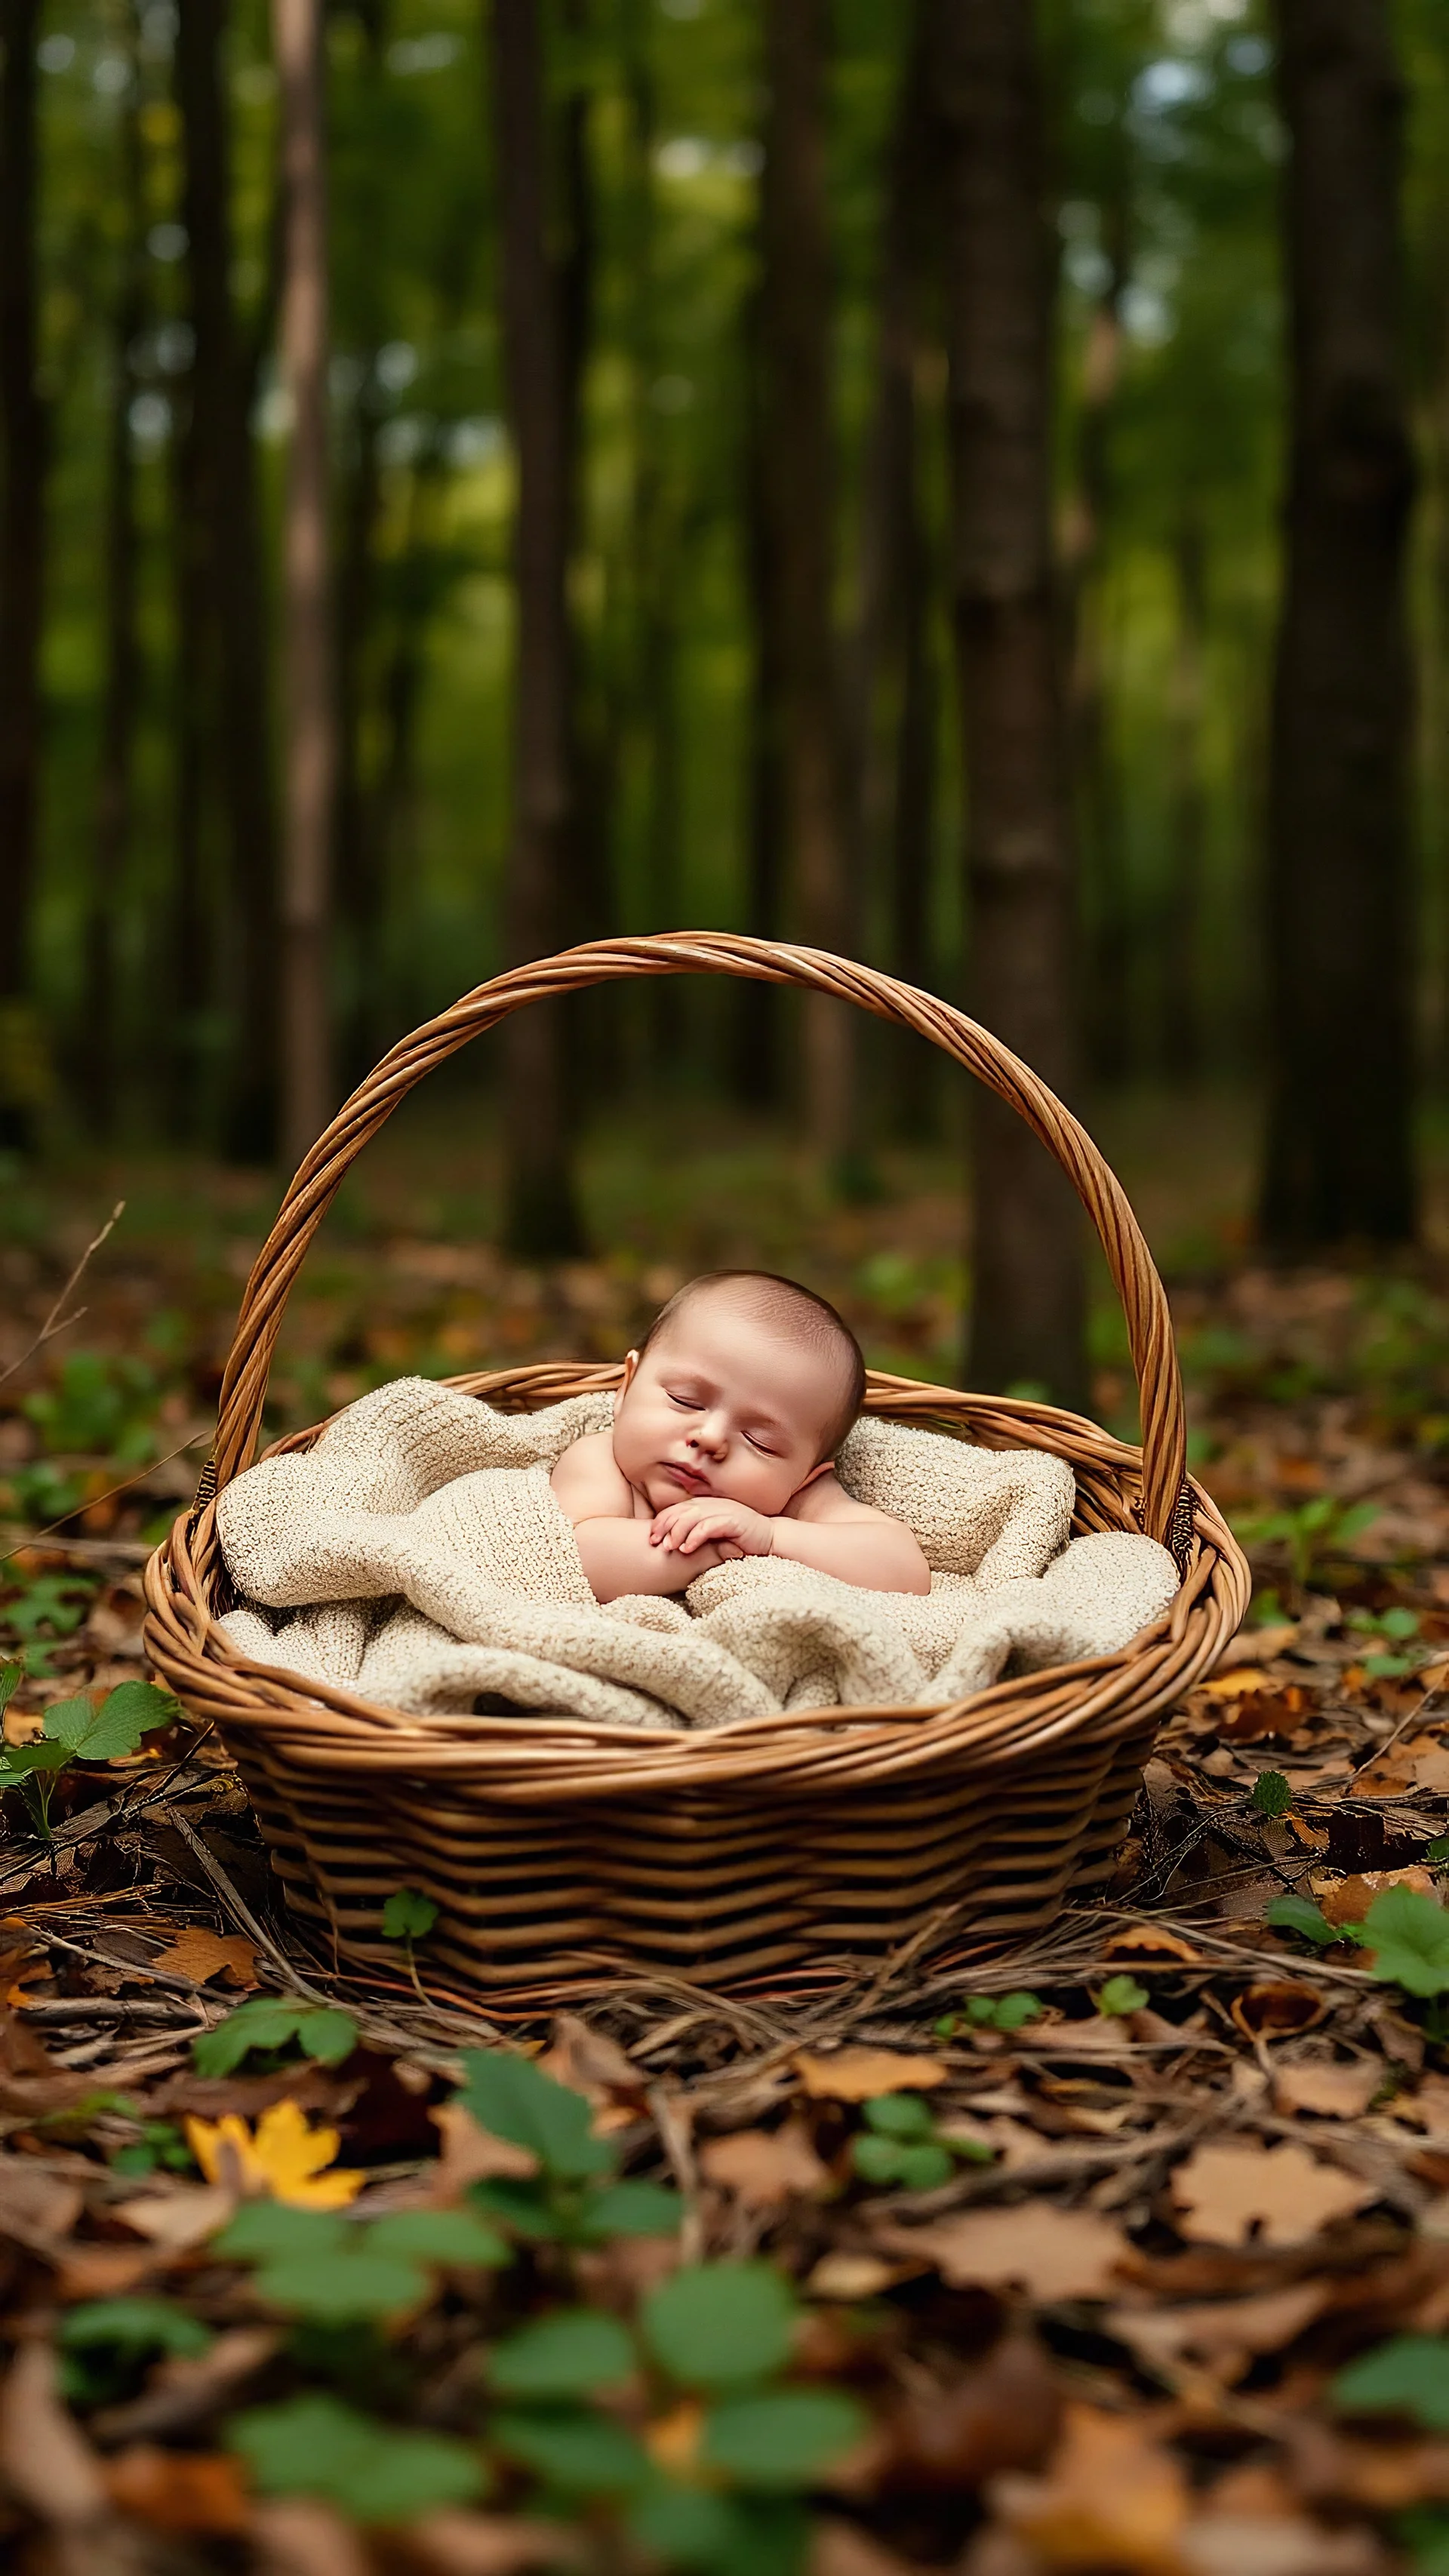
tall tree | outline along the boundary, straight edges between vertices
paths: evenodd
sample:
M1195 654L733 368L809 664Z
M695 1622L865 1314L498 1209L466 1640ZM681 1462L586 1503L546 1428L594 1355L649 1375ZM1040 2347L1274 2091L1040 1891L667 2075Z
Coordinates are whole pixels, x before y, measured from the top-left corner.
M741 478L742 555L750 651L746 833L745 924L750 936L769 940L781 934L785 867L784 727L779 580L767 492L767 423L761 292L758 284L746 302L743 334L744 367ZM752 980L738 986L732 1021L732 1072L735 1091L745 1106L759 1110L778 1101L781 1090L781 997L773 986ZM765 254L762 221L758 250L762 266Z
M1041 173L1041 89L1034 7L1027 0L934 0L935 54L945 160L945 280L954 525L952 596L968 808L966 859L970 916L970 980L976 1014L1058 1092L1070 1093L1075 1075L1073 888L1051 543L1051 291ZM973 1095L972 1311L967 1365L971 1381L991 1387L1038 1381L1059 1401L1081 1401L1086 1386L1083 1235L1079 1206L1059 1171L1011 1111L983 1090Z
M130 416L136 386L135 359L146 312L146 200L141 118L139 24L135 0L118 0L115 14L129 80L120 105L117 276L112 318L110 412L106 481L104 556L105 659L95 825L87 909L80 1063L83 1096L92 1130L106 1134L114 1123L116 1100L116 931L125 890L132 832L134 745L139 706L138 559L134 448Z
M233 242L229 91L223 72L230 0L188 0L177 16L175 68L183 135L182 217L186 229L192 351L187 434L192 452L183 484L196 515L195 554L203 568L193 588L206 631L182 642L182 650L197 651L207 679L206 733L216 756L227 849L226 935L220 946L229 967L231 1042L223 1117L223 1143L238 1159L263 1159L275 1149L277 1102L277 980L276 859L267 680L267 642L261 533L251 422L255 362L239 328L232 291Z
M1277 650L1269 802L1269 1119L1260 1215L1265 1240L1286 1253L1361 1240L1403 1242L1415 1233L1407 785L1411 697L1403 564L1414 483L1401 374L1399 181L1403 95L1393 51L1388 0L1275 0L1278 100L1289 143L1282 193L1289 315L1290 445L1286 507L1286 580Z
M832 608L834 503L825 96L828 18L826 0L765 0L766 127L763 190L762 334L764 369L764 501L778 615L784 798L799 931L808 944L848 952L852 929ZM848 1164L856 1136L855 1022L849 1007L811 995L804 1009L804 1079L806 1124L815 1148L838 1166Z
M1207 821L1202 739L1205 692L1204 650L1207 620L1205 545L1201 515L1191 494L1184 493L1173 543L1178 631L1169 688L1169 765L1172 868L1168 889L1163 950L1162 1062L1169 1076L1186 1085L1199 1077L1203 1068L1200 941Z
M567 387L556 277L550 257L547 135L540 0L491 0L492 89L500 219L501 301L509 421L515 461L514 571L516 603L512 826L506 901L505 945L513 963L550 954L568 934L569 837L574 823L570 756L567 579L569 524ZM556 1005L535 1005L512 1015L504 1032L505 1227L510 1248L524 1256L544 1257L575 1252L583 1241L572 1176L563 1038Z
M38 378L36 61L40 0L0 0L0 479L0 858L6 885L0 908L0 1143L23 1146L31 1140L34 1032L28 1020L29 938L37 859L41 713L40 671L46 447L46 420Z
M273 0L273 37L280 92L285 244L281 322L282 377L291 407L283 541L284 836L282 880L282 1139L287 1161L298 1164L331 1115L333 1100L328 930L330 853L337 760L329 549L328 291L324 111L323 0Z

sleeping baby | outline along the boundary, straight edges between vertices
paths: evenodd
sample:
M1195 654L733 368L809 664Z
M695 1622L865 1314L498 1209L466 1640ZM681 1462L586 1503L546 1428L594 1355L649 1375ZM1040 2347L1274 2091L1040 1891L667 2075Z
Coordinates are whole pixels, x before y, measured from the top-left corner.
M857 1418L864 1390L864 1365L856 1338L828 1302L795 1283L767 1273L721 1271L686 1284L662 1309L638 1350L629 1352L611 1431L584 1436L562 1454L552 1472L552 1490L573 1528L587 1579L601 1604L626 1595L682 1593L699 1575L743 1555L774 1555L874 1590L927 1595L932 1583L922 1548L904 1523L847 1495L834 1472L834 1453Z

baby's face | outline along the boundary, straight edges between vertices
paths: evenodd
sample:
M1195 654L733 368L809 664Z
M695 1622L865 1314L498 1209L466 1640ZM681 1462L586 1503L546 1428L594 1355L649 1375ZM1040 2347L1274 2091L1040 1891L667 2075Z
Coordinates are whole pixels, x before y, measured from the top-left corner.
M657 1512L688 1497L711 1495L742 1503L772 1518L778 1515L819 1464L821 1442L841 1394L840 1363L828 1350L773 1333L757 1319L719 1297L692 1300L632 1369L615 1411L613 1454L623 1474Z

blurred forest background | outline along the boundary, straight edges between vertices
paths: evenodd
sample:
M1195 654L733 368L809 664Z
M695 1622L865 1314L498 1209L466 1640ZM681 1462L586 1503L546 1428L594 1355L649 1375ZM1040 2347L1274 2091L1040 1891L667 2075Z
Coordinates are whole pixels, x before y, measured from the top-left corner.
M1103 1126L1282 1251L1413 1241L1423 1216L1414 1160L1449 1071L1449 30L1438 0L832 0L183 0L0 0L0 457L0 1141L12 1210L42 1170L170 1153L253 1171L290 1159L387 1045L509 960L600 935L702 924L839 947L972 1008ZM916 1042L772 1002L757 985L633 982L468 1059L443 1096L460 1133L503 1131L498 1205L516 1255L580 1255L620 1196L577 1176L575 1147L686 1111L694 1144L802 1119L812 1188L839 1207L869 1206L911 1170L959 1176L960 1079ZM979 1196L1023 1192L1021 1238L978 1283L977 1375L1082 1393L1081 1288L1060 1205L986 1119L977 1128Z

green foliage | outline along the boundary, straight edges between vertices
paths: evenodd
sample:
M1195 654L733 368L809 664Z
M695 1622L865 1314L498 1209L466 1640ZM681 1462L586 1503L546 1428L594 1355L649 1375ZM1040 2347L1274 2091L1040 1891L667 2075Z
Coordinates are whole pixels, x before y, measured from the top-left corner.
M964 2018L970 2027L987 2028L1010 2033L1041 2016L1045 2008L1037 1996L1027 1990L1016 1990L999 1997L977 1996L969 1998L964 2007ZM953 2019L950 2028L938 2023L937 2030L939 2036L950 2036L956 2025Z
M181 2130L172 2122L165 2120L148 2120L143 2123L139 2139L118 2148L110 2158L111 2171L130 2177L145 2176L158 2168L175 2173L189 2173L195 2170L195 2162Z
M1264 1920L1276 1928L1294 1931L1319 1946L1328 1946L1346 1937L1342 1929L1329 1924L1320 1907L1310 1900L1294 1894L1284 1893L1273 1898L1264 1909Z
M919 2095L895 2094L871 2098L861 2106L866 2128L851 2140L851 2162L856 2175L871 2184L917 2190L935 2189L952 2177L954 2157L967 2161L992 2161L992 2151L977 2141L948 2138L938 2132L929 2104Z
M1449 1992L1449 1914L1431 1898L1401 1885L1381 1890L1373 1899L1363 1925L1346 1927L1352 1937L1371 1949L1370 1974L1381 1982L1398 1984L1417 1997L1432 1998Z
M534 2472L549 2487L565 2495L621 2497L638 2491L650 2482L649 2458L635 2438L611 2417L579 2407L539 2407L530 2411L510 2410L498 2413L488 2426L490 2439L500 2452Z
M641 2308L641 2332L652 2359L683 2387L711 2391L761 2381L783 2367L788 2357L797 2308L788 2284L770 2264L754 2262L683 2267L648 2295Z
M50 1807L56 1776L73 1762L105 1762L137 1752L145 1733L174 1722L183 1712L171 1694L151 1684L131 1680L115 1688L98 1708L84 1695L51 1707L44 1715L42 1736L29 1744L0 1746L0 1791L18 1788L28 1809L35 1832L46 1841L51 1839ZM20 1677L20 1667L11 1664L0 1678L0 1711L8 1701Z
M1382 2413L1404 2416L1429 2432L1449 2433L1449 2337L1418 2334L1400 2335L1340 2370L1330 2386L1333 2402L1341 2412L1352 2415Z
M0 1627L19 1640L22 1648L21 1664L15 1668L37 1678L49 1677L53 1669L52 1655L55 1642L79 1628L96 1593L94 1580L67 1574L44 1573L31 1578L20 1593L0 1606Z
M252 2051L281 2051L294 2042L304 2057L328 2066L343 2063L358 2042L358 2026L351 2016L337 2008L277 1997L257 1996L246 1999L224 2020L193 2042L193 2060L198 2074L212 2079L234 2072Z
M1286 1777L1278 1771L1267 1771L1257 1776L1251 1794L1250 1803L1256 1812L1270 1819L1278 1819L1287 1814L1292 1804L1292 1789Z
M1108 1979L1098 1993L1096 2000L1098 2012L1107 2017L1127 2017L1146 2007L1150 2001L1148 1990L1129 1974L1119 1972Z
M436 2211L395 2212L368 2223L333 2212L304 2210L262 2199L243 2205L213 2242L216 2255L255 2265L251 2283L258 2296L281 2312L326 2326L399 2316L423 2303L432 2290L431 2268L438 2266L496 2267L508 2261L508 2245L468 2212Z
M1395 2536L1406 2553L1409 2576L1449 2576L1449 2506L1427 2505L1412 2508L1397 2517L1394 2524Z
M709 2410L705 2420L702 2455L711 2466L726 2472L743 2484L766 2489L806 2487L863 2435L866 2419L856 2400L839 2390L789 2388L723 2400Z
M81 2303L67 2310L58 2329L63 2393L75 2403L90 2404L109 2403L132 2388L143 2366L157 2355L194 2359L211 2347L212 2333L186 2310L158 2297L131 2296Z
M1319 1494L1296 1506L1273 1512L1246 1515L1234 1521L1235 1532L1245 1547L1258 1548L1278 1544L1286 1545L1293 1580L1300 1589L1307 1588L1324 1565L1344 1553L1354 1540L1379 1516L1379 1505L1369 1502L1349 1503L1332 1494Z
M323 2393L306 2393L274 2406L251 2409L232 2418L226 2429L229 2446L244 2459L253 2481L263 2495L315 2495L366 2524L398 2523L447 2506L473 2502L488 2490L485 2463L470 2445L447 2435L396 2429Z
M44 1449L52 1455L78 1454L105 1458L120 1465L141 1465L155 1455L153 1419L160 1388L156 1374L146 1362L132 1355L106 1355L78 1349L67 1354L54 1387L27 1396L21 1408L38 1431Z
M632 2337L615 2318L589 2309L561 2310L530 2322L495 2347L488 2367L492 2385L506 2400L553 2401L581 2398L626 2379L636 2366Z
M535 2155L540 2169L536 2179L504 2177L474 2184L470 2197L476 2207L525 2240L598 2245L612 2235L672 2234L680 2222L679 2196L660 2185L643 2179L614 2180L618 2154L612 2143L592 2136L590 2103L527 2059L500 2050L464 2052L464 2083L457 2097L484 2128Z
M393 1892L385 1902L382 1915L382 1931L386 1938L411 1943L426 1937L437 1920L439 1909L434 1901L416 1891L404 1888Z

